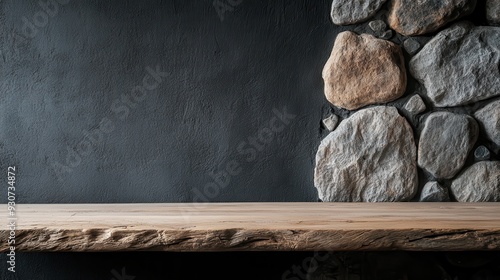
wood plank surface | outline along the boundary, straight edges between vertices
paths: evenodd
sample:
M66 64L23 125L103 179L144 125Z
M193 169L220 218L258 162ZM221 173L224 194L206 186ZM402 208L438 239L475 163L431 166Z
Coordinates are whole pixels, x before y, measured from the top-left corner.
M130 251L137 250L172 251L329 251L390 250L449 250L454 251L477 250L500 250L500 203L406 203L220 203L104 204L18 204L16 215L16 251ZM0 252L8 252L7 237L11 231L5 226L0 231ZM0 214L0 218L6 226L8 220L6 204Z

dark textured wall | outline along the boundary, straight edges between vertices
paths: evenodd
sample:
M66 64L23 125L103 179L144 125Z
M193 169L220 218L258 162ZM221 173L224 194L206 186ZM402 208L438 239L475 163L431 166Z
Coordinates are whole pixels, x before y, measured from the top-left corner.
M222 201L315 201L317 195L312 183L314 153L319 142L319 122L325 104L321 72L339 28L334 28L329 21L327 1L246 1L220 14L211 1L62 1L45 19L38 1L3 1L1 5L2 49L0 117L1 121L1 171L14 164L18 167L18 203L135 202L175 202L199 200ZM210 173L218 174L234 161L238 163L228 185L204 187L214 181ZM270 120L285 107L288 113L297 116L277 132L269 133ZM148 68L162 72L151 78Z
M37 1L2 0L0 6L0 170L6 171L8 166L17 166L17 203L94 203L139 202L240 201L317 201L317 194L313 184L314 156L320 140L326 134L319 122L331 109L324 97L321 71L329 55L336 35L343 30L366 31L366 26L335 27L329 20L329 1L213 1L190 0L155 1L90 1L60 0L57 6L44 7ZM300 264L308 254L200 255L190 260L186 255L97 254L17 254L18 274L5 272L5 254L0 255L3 279L114 279L113 270L124 268L139 279L182 279L183 271L191 269L185 262L205 263L208 268L188 272L198 278L204 275L230 275L225 265L252 272L254 279L277 279L294 264ZM348 117L348 112L334 109L342 117ZM0 203L6 203L7 195L0 195ZM391 38L400 44L400 37ZM289 117L283 117L284 107ZM232 8L228 3L239 3Z
M315 150L320 140L320 122L322 114L328 107L322 93L321 71L339 28L332 28L328 15L328 1L245 1L220 16L211 1L62 1L45 19L38 1L8 1L0 3L1 52L0 83L0 171L12 165L17 167L17 203L184 202L196 200L225 201L316 201L317 195L312 183ZM294 263L300 264L305 255L290 254L247 256L221 255L216 262L213 255L146 255L137 253L104 255L74 254L18 254L16 275L6 271L6 255L1 253L1 279L117 279L113 272L126 267L127 274L142 279L183 279L182 275L227 275L226 264L236 257L242 260L231 265L241 270L254 271L253 275L279 276ZM234 173L219 187L214 187L211 172L218 173L229 168ZM296 116L283 125L272 120L285 109ZM188 261L207 264L195 274L184 263ZM162 72L156 78L149 75L148 67ZM260 134L265 144L249 144ZM267 266L273 260L282 259L280 266ZM136 86L149 87L143 92L137 91ZM1 195L0 202L6 203L7 195ZM277 132L266 134L273 126Z
M248 201L317 201L317 193L313 185L314 156L320 141L327 133L320 125L321 118L332 110L341 117L348 117L349 111L331 108L323 94L322 68L329 56L336 35L341 31L372 32L365 24L342 27L331 23L329 17L329 1L145 1L81 1L59 0L60 4L47 6L35 1L8 1L0 4L1 41L0 94L0 171L12 165L17 166L17 203ZM405 96L390 104L400 107L417 88L411 76ZM406 115L416 129L423 118ZM390 39L400 45L405 38L397 34ZM431 37L418 36L421 45ZM374 18L384 18L384 8ZM7 202L6 196L0 196L0 202ZM477 13L468 18L477 19Z

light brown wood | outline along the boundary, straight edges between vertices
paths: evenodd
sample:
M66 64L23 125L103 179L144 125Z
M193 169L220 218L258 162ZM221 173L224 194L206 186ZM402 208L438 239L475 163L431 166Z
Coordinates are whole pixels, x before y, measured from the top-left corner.
M16 251L118 251L141 250L172 251L277 251L298 250L302 251L367 250L500 250L500 203L278 203L213 203L205 204L171 203L167 204L52 204L18 205L17 214ZM7 239L9 232L5 225L0 231L0 253L8 250ZM7 211L0 211L0 220L7 221Z

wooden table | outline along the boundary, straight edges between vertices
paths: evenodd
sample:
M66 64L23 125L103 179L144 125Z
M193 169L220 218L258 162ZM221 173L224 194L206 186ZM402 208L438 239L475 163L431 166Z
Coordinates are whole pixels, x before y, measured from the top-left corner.
M216 203L202 204L180 203L144 204L28 204L18 205L16 215L16 251L168 251L327 251L394 250L449 250L454 251L477 250L500 250L500 203L310 203ZM9 248L7 241L10 231L6 225L8 218L5 204L0 213L0 219L4 225L0 231L0 252L7 252Z

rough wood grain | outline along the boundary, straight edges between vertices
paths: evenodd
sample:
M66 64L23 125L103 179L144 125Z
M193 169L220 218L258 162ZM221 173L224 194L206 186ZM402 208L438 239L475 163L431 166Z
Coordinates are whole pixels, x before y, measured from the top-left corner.
M207 204L54 204L18 205L17 214L16 251L119 251L142 250L173 251L275 251L298 250L302 251L365 250L500 250L500 203L294 203L211 203ZM0 252L6 252L8 248L6 240L9 233L5 226L0 231ZM1 221L7 221L7 211L1 211L0 216Z

